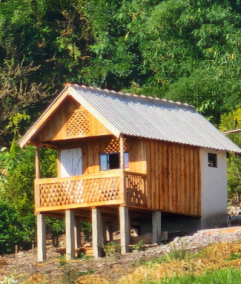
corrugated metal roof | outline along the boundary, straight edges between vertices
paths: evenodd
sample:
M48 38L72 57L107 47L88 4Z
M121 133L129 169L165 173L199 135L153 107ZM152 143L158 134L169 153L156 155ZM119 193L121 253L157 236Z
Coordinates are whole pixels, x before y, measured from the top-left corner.
M88 87L75 85L70 86L100 113L106 119L123 134L141 137L185 144L202 147L241 153L241 149L224 135L199 113L195 111L195 108L189 105L142 96L133 95L118 93L111 91Z

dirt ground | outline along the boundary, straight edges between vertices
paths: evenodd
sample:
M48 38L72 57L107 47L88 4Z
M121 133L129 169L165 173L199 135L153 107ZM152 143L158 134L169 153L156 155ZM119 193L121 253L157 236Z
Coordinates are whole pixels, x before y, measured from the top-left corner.
M191 236L182 237L175 238L172 242L158 246L153 246L143 251L121 255L118 254L96 260L92 258L86 259L75 259L67 262L69 270L75 269L80 275L90 271L95 277L107 279L111 283L117 283L120 278L134 271L142 259L143 260L148 260L159 256L164 253L167 253L173 250L185 249L191 252L195 252L202 248L214 243L223 242L231 242L241 239L241 232L237 230L237 231L230 233L221 233L217 231L212 234L207 234L201 231ZM59 259L60 261L60 253L58 252L58 248L53 248L49 242L47 245L47 260L43 263L37 263L36 258L36 250L21 251L17 254L3 255L5 256L0 257L0 282L6 277L12 276L16 279L18 279L18 283L22 283L26 280L37 275L43 275L46 283L58 283L63 274ZM41 281L33 281L30 283L41 283Z

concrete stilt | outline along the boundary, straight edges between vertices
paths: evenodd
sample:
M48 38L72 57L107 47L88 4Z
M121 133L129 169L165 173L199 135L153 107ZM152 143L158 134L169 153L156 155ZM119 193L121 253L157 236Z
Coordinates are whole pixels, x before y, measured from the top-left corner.
M106 240L109 241L113 241L113 232L112 223L110 222L106 222Z
M74 249L75 244L74 239L74 226L75 222L74 217L74 211L68 210L66 210L65 213L65 222L66 240L66 260L69 260L74 257L75 251L75 247Z
M43 262L46 258L46 230L45 215L41 214L37 214L37 261L39 262Z
M81 245L81 224L79 218L75 218L74 223L74 233L75 245L75 249L79 248Z
M128 252L129 252L130 234L129 217L128 207L119 207L120 228L121 242L121 253L124 254Z
M107 223L106 218L102 216L102 224L103 238L103 243L106 244L107 240L107 236L106 232L107 228Z
M161 212L157 211L153 212L152 213L152 242L155 243L160 244L161 242Z
M101 257L102 255L102 249L104 237L103 239L103 231L101 214L100 209L92 209L92 238L93 254L95 258Z

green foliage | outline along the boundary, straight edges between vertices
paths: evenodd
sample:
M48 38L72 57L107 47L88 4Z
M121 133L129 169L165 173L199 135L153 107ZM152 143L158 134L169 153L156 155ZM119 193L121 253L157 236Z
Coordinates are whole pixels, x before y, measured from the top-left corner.
M91 269L89 269L86 271L81 271L76 274L79 276L81 276L90 275L96 272L94 271L96 270L89 268Z
M81 221L81 230L85 232L91 232L91 224L92 223L88 222Z
M117 254L120 254L121 250L121 248L120 244L113 241L109 242L105 245L103 247L104 252L107 257Z
M83 252L81 252L80 257L81 260L88 260L93 259L93 256L88 256Z
M12 209L7 203L0 200L0 242L1 244L0 249L0 253L1 253L12 250L12 246L20 239L20 234L19 227L20 229L20 224L17 220L17 216L16 212L12 210Z
M14 276L10 275L12 276L4 277L4 280L0 282L2 284L14 284L18 283L18 280L16 280L15 281Z
M132 246L133 251L134 250L143 251L145 250L145 246L143 244L143 240L139 241L136 245Z
M241 64L241 10L239 1L183 0L130 0L67 0L62 1L38 0L11 0L0 2L0 144L9 147L0 149L0 201L7 203L17 212L17 220L23 222L25 235L20 238L28 240L35 239L33 208L34 148L19 149L15 144L20 134L24 134L30 125L54 97L66 81L135 93L167 98L192 104L217 126L221 122L220 130L226 130L240 127L240 108ZM240 170L241 166L239 157L231 154L228 163L228 188L230 197L241 190ZM47 149L41 149L41 177L55 177L57 173L55 160L57 152ZM49 230L57 234L63 231L63 223L48 218L47 222ZM234 134L229 136L236 144L241 145L240 135ZM90 233L90 225L83 222L83 229Z
M66 1L32 0L11 0L0 4L0 104L0 128L3 133L2 140L7 142L12 129L8 127L11 118L23 111L34 120L42 111L58 90L62 89L62 84L68 81L119 90L124 89L131 92L140 93L183 101L193 104L208 117L217 123L221 114L233 110L234 106L240 105L239 93L241 80L240 71L240 44L241 38L240 27L241 13L239 1L181 0L148 0L144 1L136 0L103 0L99 1L75 0ZM20 124L20 133L25 132L28 121L24 119ZM7 127L9 133L4 132Z
M0 203L3 208L1 211L0 237L7 245L1 248L2 252L10 251L15 243L31 242L36 240L36 219L34 214L34 195L33 180L35 176L34 164L35 154L35 147L29 146L22 150L17 146L13 144L12 149L14 148L14 155L5 148L0 153L0 181ZM41 164L41 175L44 177L51 177L56 176L56 151L42 148L40 154L42 159ZM64 224L62 220L57 220L54 218L47 218L47 228L48 232L54 235L57 235L64 232Z
M141 281L140 284L193 284L225 284L236 284L240 282L241 273L240 269L229 268L225 268L227 269L213 271L209 271L201 275L196 275L192 274L180 276L177 275L176 277L172 278L167 278L163 280L156 281L146 280Z
M231 197L235 194L237 194L241 192L241 160L239 156L233 153L230 153L229 156L227 166L228 164L228 193L229 197ZM220 130L222 131L226 131L241 128L241 109L237 109L232 112L224 114L221 117ZM234 134L229 134L228 137L240 147L241 147L241 134L239 133L232 133Z
M186 245L182 244L181 248L176 249L176 244L173 242L171 245L171 250L169 254L168 255L170 259L181 260L185 259L187 255L187 251L185 246Z
M227 260L227 261L231 261L236 260L241 258L241 254L239 253L233 253L235 254L231 254Z
M61 283L71 284L75 284L77 279L78 279L78 276L76 268L70 268L70 267L67 263L64 257L61 257L59 260L60 268L61 266L62 272Z

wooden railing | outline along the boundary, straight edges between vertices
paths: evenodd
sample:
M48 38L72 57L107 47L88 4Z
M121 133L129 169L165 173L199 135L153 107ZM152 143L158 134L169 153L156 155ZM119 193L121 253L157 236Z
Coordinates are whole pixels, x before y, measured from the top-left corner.
M145 174L130 172L125 172L125 184L126 198L126 202L128 206L141 207L147 207L147 200L148 196L147 189L146 176Z
M123 197L124 195L121 191L121 171L111 171L98 174L76 176L64 178L42 179L35 179L35 208L36 212L63 209L67 209L83 207L118 204L124 203Z
M146 175L132 172L121 172L120 170L108 171L97 174L75 176L64 178L36 179L35 182L35 212L77 208L95 206L125 204L128 206L139 207L147 207L147 196ZM123 174L124 176L124 193L122 189Z

